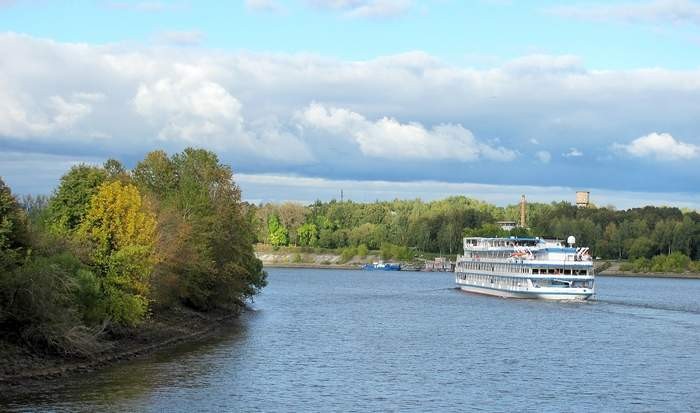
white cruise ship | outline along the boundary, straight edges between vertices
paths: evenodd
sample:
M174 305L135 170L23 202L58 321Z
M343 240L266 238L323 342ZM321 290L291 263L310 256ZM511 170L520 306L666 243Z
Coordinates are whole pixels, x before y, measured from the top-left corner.
M511 238L464 238L464 255L457 258L455 272L457 285L463 290L471 292L511 298L530 298L560 300L586 300L594 294L594 273L593 262L587 248L575 248L575 237L569 237L566 244L562 241L537 238L509 237Z

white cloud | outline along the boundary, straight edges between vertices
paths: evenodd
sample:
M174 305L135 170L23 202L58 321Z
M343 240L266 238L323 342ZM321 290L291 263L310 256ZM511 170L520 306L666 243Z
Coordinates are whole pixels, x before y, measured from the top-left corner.
M534 54L511 60L504 65L504 69L510 72L521 74L533 74L537 75L557 73L579 73L584 71L583 62L579 57L571 55L556 55Z
M125 10L154 13L157 12L163 12L171 9L182 8L182 4L164 2L162 1L145 1L137 2L115 1L105 3L107 7L112 9Z
M689 0L655 0L641 2L610 5L606 4L594 5L576 5L556 7L548 10L552 14L586 20L617 20L631 22L663 22L700 24L700 4Z
M569 158L576 157L580 157L584 155L583 152L576 148L571 147L567 152L566 152L561 155L564 157Z
M420 51L356 61L345 61L317 55L233 52L203 48L137 47L127 44L94 45L59 42L8 33L0 35L0 50L13 59L0 59L0 145L5 148L50 152L73 150L96 156L120 155L134 159L155 148L173 152L190 145L212 148L235 167L257 172L308 171L326 176L348 176L453 179L495 181L494 174L480 160L507 159L544 149L554 156L579 147L595 165L594 174L579 174L593 181L612 171L620 175L615 186L636 185L642 164L635 156L628 156L624 170L603 159L617 136L641 136L662 126L684 137L685 144L698 146L697 120L700 116L700 70L641 69L631 70L588 70L576 57L530 56L487 69L453 66ZM700 177L686 166L655 171L642 184L653 185L670 180L678 187L698 187ZM539 179L513 164L499 164L506 179L523 182ZM296 114L309 114L310 102L321 102L312 123L303 123ZM453 167L455 162L474 162L463 168ZM529 140L534 136L543 146L533 146ZM647 102L674 102L670 105L651 105ZM374 162L380 156L393 162Z
M669 161L694 159L700 156L700 146L688 143L682 142L673 138L673 136L667 133L652 133L636 139L627 144L614 144L613 148L635 157L646 158L653 158L659 160Z
M205 39L205 35L201 31L195 30L189 31L165 31L157 34L156 39L158 42L178 46L196 46L201 44Z
M275 0L245 0L245 5L247 9L255 11L271 12L275 13L284 11L284 7Z
M379 18L390 17L394 17L403 14L409 10L412 5L412 0L307 0L312 6L323 9L342 12L349 17L375 17Z
M170 78L163 78L149 84L141 84L133 100L134 109L151 122L162 126L158 135L162 139L176 138L191 142L195 142L212 137L217 138L223 138L227 132L231 134L241 133L242 127L241 105L239 101L225 90L221 85L196 75L187 76L185 68L181 76Z
M70 131L73 127L92 112L94 99L101 94L75 93L69 98L58 95L47 96L44 102L37 101L30 96L23 96L19 94L12 94L8 90L0 91L0 136L14 136L20 138L43 136L59 132Z
M539 151L535 154L539 161L545 164L549 163L551 159L551 155L550 152L546 151Z
M364 155L375 157L393 159L452 159L462 161L474 161L482 158L500 161L511 161L517 156L514 151L501 147L493 147L477 141L471 132L460 125L448 124L441 124L429 129L417 122L401 123L394 118L384 117L376 121L370 121L360 114L343 108L327 107L314 102L298 115L303 126L320 129L331 134L351 137Z

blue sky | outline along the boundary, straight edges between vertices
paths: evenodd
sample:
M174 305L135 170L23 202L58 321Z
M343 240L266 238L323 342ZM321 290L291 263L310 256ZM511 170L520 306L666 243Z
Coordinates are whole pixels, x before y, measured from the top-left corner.
M348 186L356 199L438 197L456 192L506 204L510 193L528 190L542 201L564 199L575 189L592 189L594 201L626 207L649 203L699 207L700 106L700 2L681 0L606 2L398 0L253 0L225 2L92 1L0 0L0 43L5 56L0 62L0 174L18 193L48 193L69 165L118 157L131 166L149 150L201 146L213 149L242 176L241 185L250 200L311 200L314 189L322 200L336 195L333 187ZM385 188L378 192L360 190L371 186ZM305 187L289 184L295 176Z

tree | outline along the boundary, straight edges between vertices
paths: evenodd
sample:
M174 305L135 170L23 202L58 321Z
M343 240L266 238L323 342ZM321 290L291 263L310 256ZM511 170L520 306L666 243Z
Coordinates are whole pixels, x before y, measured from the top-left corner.
M90 206L78 230L78 234L89 243L91 251L90 255L92 267L100 283L105 315L111 318L115 323L126 325L137 325L146 314L148 303L150 278L155 260L154 255L155 217L146 210L137 188L133 185L115 181L101 185L90 202Z
M71 168L69 172L62 177L60 185L49 203L47 221L49 227L52 232L59 234L70 233L78 227L84 216L89 206L90 200L100 186L107 178L105 171L99 168L82 164Z
M289 240L290 244L295 244L300 243L298 239L298 229L305 221L307 213L306 208L298 203L286 202L279 206L277 210L281 224L288 230Z
M111 181L115 180L119 180L126 183L130 180L129 176L127 172L121 163L117 160L109 158L103 165L103 168L105 172L107 179Z
M653 254L654 243L650 239L646 237L640 237L633 240L630 245L628 249L628 255L630 259L643 258L650 258Z
M280 223L280 221L277 215L271 215L268 219L268 239L271 245L276 247L281 246L286 246L288 243L288 232L286 227Z
M253 295L266 285L266 275L262 269L262 263L254 256L253 243L255 237L252 213L248 213L240 197L240 190L234 182L231 169L227 166L220 164L215 154L205 150L188 148L168 159L163 152L153 152L135 169L134 179L156 203L160 224L158 230L158 245L167 245L156 268L159 286L171 286L170 294L175 295L180 302L199 310L210 310L216 308L232 308L241 305L242 300Z
M306 223L297 229L299 244L302 246L307 246L314 247L318 246L318 230L315 224L311 223Z
M177 180L175 166L164 151L152 151L146 155L145 159L139 162L132 172L133 179L137 186L145 193L151 193L161 198L164 198L176 190Z
M27 233L25 216L11 192L9 188L0 177L0 273L6 271L19 264L26 248L29 242Z

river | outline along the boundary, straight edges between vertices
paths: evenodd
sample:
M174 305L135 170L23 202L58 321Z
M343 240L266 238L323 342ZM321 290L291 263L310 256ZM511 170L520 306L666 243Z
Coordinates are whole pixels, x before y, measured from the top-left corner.
M453 288L453 276L445 273L373 272L269 268L269 284L237 326L226 330L218 337L183 345L91 373L44 384L20 396L0 397L0 411L229 411L233 412L382 411L553 411L700 411L700 280L597 277L597 299L581 303L568 303L502 299L465 293Z

